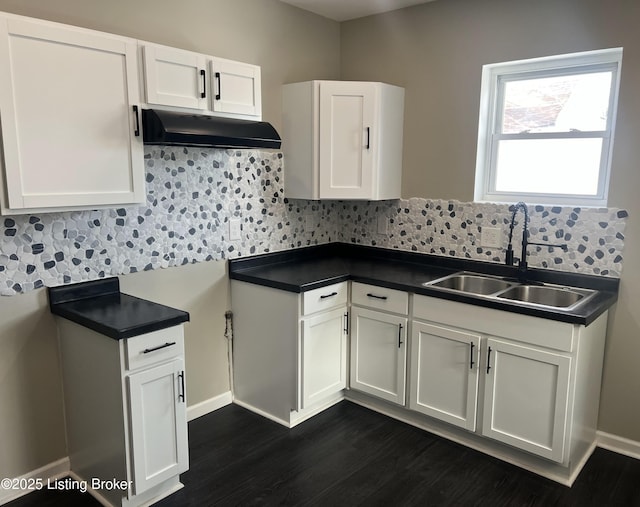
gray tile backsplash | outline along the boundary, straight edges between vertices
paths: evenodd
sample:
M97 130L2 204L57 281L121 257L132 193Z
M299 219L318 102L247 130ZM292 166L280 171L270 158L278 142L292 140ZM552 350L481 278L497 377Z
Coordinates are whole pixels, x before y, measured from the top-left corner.
M503 249L486 249L479 244L481 227L496 227L502 230L506 246L510 215L508 205L471 203L416 198L386 202L285 200L282 153L263 150L230 150L170 147L145 147L147 202L143 205L91 211L48 213L35 216L7 216L0 218L0 294L12 295L38 288L190 263L244 256L336 241L340 241L502 263L505 255ZM620 276L627 212L617 209L531 206L531 241L568 243L568 252L532 246L528 261L530 266L612 276ZM230 219L239 219L242 224L241 239L230 241L228 233ZM517 254L521 230L519 224L514 235L514 247ZM387 228L387 233L379 233L379 225Z

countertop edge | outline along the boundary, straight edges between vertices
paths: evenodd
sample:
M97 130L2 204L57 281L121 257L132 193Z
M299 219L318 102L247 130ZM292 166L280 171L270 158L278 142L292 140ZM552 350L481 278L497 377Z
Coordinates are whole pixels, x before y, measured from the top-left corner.
M331 277L295 284L263 277L255 273L257 269L287 262L286 252L279 252L275 254L263 254L256 259L229 260L229 278L274 288L299 293L326 286L339 281L349 280L457 302L563 322L588 326L616 303L620 279L537 269L530 270L536 280L569 285L595 289L600 292L595 298L577 311L554 310L505 301L440 290L436 288L412 285L381 279L374 276L362 276L350 272L338 277ZM348 256L352 261L358 258L358 253L374 259L385 260L385 249L339 243L336 252L332 253L329 245L322 245L323 248L313 247L308 248L309 257L304 257L299 250L288 262L293 263L298 260L313 260L320 253L324 255ZM482 273L483 264L487 266L486 274L509 273L512 277L515 272L512 268L492 263L483 263L478 261L472 263L471 270ZM433 256L388 250L391 258L409 266L413 264L423 267L429 263L424 262L417 264L412 256L421 255L427 260ZM465 259L459 259L460 263L457 267L453 259L446 258L442 261L437 262L435 267L448 269L452 272L469 269Z

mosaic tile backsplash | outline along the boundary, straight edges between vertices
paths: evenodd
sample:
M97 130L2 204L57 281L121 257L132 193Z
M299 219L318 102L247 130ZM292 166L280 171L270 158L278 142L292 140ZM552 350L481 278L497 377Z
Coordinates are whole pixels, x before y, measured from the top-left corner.
M495 262L504 262L504 250L481 247L480 234L482 227L496 227L502 230L506 246L511 215L508 205L471 203L417 198L384 202L288 200L284 198L284 161L280 152L169 147L145 147L147 202L143 205L93 211L49 213L36 216L0 216L0 295L13 295L39 288L197 262L230 258L338 241ZM618 277L621 271L626 211L618 209L530 206L530 241L568 244L568 251L543 247L530 247L529 266ZM228 233L231 219L241 220L241 239L230 241ZM518 254L522 216L514 231L514 249Z

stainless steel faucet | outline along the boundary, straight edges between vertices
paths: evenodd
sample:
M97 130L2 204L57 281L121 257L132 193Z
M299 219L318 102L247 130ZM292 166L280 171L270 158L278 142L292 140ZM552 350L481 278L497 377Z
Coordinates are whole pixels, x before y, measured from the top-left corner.
M528 242L528 228L529 214L527 206L524 202L519 202L514 205L511 219L509 235L509 241L506 252L505 261L506 265L513 266L514 264L514 254L512 244L513 231L517 212L521 210L524 215L524 219L522 233L522 248L518 268L521 273L526 273L527 267L527 263L526 259L527 255L527 249L528 245L543 246L554 248L561 248L564 252L568 251L567 244L554 244L534 242Z

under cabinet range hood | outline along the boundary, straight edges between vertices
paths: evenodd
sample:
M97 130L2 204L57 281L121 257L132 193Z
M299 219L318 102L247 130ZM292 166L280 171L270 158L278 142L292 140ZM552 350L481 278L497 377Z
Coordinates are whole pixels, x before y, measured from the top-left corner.
M173 145L230 148L256 148L279 149L281 145L281 139L274 127L267 122L243 120L237 119L152 109L142 109L143 140L145 144L158 145Z

